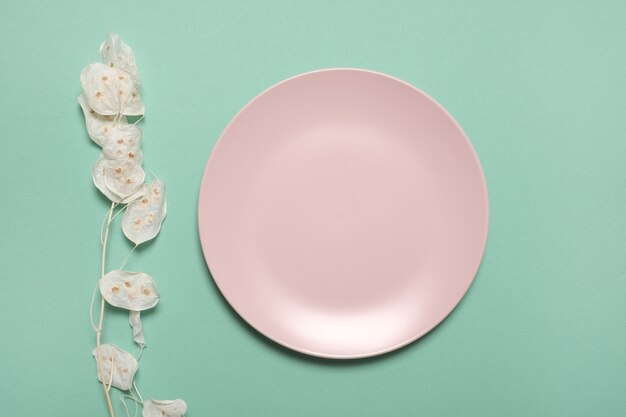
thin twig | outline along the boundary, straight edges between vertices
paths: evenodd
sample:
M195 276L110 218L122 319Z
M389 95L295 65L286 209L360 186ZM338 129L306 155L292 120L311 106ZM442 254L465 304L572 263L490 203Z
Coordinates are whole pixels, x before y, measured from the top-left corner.
M131 250L129 251L119 269L122 270L126 264L130 256L133 252L138 246L138 244L135 244Z
M121 395L122 400L127 399L134 401L135 405L135 417L137 417L138 410L139 404L142 404L142 402L136 398L135 398L133 393L132 391L132 387L130 388L128 392L132 394L132 396L126 395Z
M110 378L107 387L107 392L109 392L112 384L113 376L114 378L115 366L115 350L113 350L113 354L111 358L111 367Z
M143 398L137 388L135 381L133 379L133 386L142 404L143 404Z
M99 331L94 322L93 315L93 309L97 292L99 287L99 283L96 283L96 285L93 292L91 300L89 313L90 317L91 325L94 331L95 332Z
M111 398L104 379L101 349L101 335L103 326L104 312L104 305L105 301L103 297L101 297L100 313L99 324L96 333L96 346L98 358L98 370L103 389L111 417L115 417L115 413L112 405ZM109 210L107 223L103 240L102 248L101 269L101 278L105 275L106 250L110 225L113 211L116 205L117 204L113 202Z
M127 417L130 417L130 414L127 405L126 405L124 396L121 396L120 399L123 405L126 412Z
M101 225L100 238L101 244L104 244L104 241L103 236L104 232L105 224L108 224L120 214L126 208L127 204L125 204L108 220L109 214L108 216L108 211L105 215ZM119 204L123 204L121 203L115 203L116 207Z

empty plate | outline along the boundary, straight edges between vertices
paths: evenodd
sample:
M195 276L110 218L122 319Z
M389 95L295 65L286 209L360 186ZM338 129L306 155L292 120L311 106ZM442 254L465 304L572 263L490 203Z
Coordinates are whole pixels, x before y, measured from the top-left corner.
M332 358L356 358L381 354L406 345L428 332L448 315L464 295L477 272L486 243L488 223L488 207L486 186L478 158L461 128L442 106L419 90L402 81L383 74L357 69L332 69L307 73L286 80L261 93L242 109L223 132L207 164L199 196L199 234L209 269L222 294L241 317L265 336L285 346L307 354Z

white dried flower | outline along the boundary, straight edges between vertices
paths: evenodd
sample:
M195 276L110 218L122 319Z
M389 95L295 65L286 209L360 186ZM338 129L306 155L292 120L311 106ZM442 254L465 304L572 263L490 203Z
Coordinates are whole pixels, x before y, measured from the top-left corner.
M126 197L122 197L113 192L107 185L105 178L105 170L108 160L101 155L92 168L92 178L95 186L112 202L121 203L129 202L139 198L144 191L140 182L136 190Z
M143 157L141 149L142 131L134 124L129 124L126 116L144 115L144 110L139 91L140 79L132 50L115 34L110 33L99 48L103 63L89 64L81 73L80 77L83 93L77 98L84 114L88 133L91 139L102 147L102 152L92 169L93 184L112 202L102 234L102 275L98 287L102 296L99 325L92 323L96 336L96 347L92 353L98 364L98 378L103 384L110 415L114 416L109 390L111 385L127 392L139 404L143 404L143 417L181 417L186 411L186 403L179 399L170 401L150 400L140 401L131 390L131 386L138 393L133 381L138 365L137 360L129 353L111 344L100 344L105 301L112 306L129 310L129 321L134 342L142 349L146 346L140 312L155 307L160 297L153 279L145 273L114 270L105 274L105 257L110 227L114 216L113 211L118 204L128 204L122 220L122 229L127 238L138 245L154 238L159 232L167 210L164 193L165 187L164 182L156 178L150 185L144 184L145 174L142 167Z
M116 125L115 116L110 115L106 116L99 114L94 110L89 107L85 99L84 95L81 94L77 99L83 111L86 123L87 131L90 138L101 147L107 142L110 132ZM121 116L117 122L119 124L126 124L127 120L125 116Z
M186 411L187 405L182 399L170 400L160 400L146 399L143 404L143 408L142 417L181 417Z
M105 300L110 304L117 307L135 311L141 311L152 308L157 304L160 297L153 280L149 275L141 272L134 272L119 270L112 270L100 279L99 284L100 291Z
M164 193L165 189L165 185L163 181L156 179L150 184L144 185L144 189L142 197L130 203L122 219L122 228L124 233L129 240L138 245L154 238L159 232L167 213L167 207Z
M123 390L129 390L132 385L133 379L138 367L138 362L131 354L111 344L104 344L100 346L100 352L102 360L102 373L103 379L98 375L99 380L107 384L111 381L111 385ZM93 348L92 355L98 363L98 355L97 348Z
M124 199L138 191L142 187L145 177L144 171L140 164L130 161L123 161L109 160L105 159L103 166L105 183L107 188L114 194Z
M100 45L100 53L103 63L125 71L131 75L135 82L139 83L139 76L134 55L130 47L124 43L118 35L113 33L107 33L107 39Z
M97 113L101 115L115 115L122 113L120 105L118 75L116 69L110 67L101 63L95 63L89 65L83 69L80 78L83 91L83 95L89 107Z
M145 113L139 90L140 80L136 65L134 56L130 48L115 34L110 34L100 48L101 55L104 62L87 65L81 74L81 82L85 99L89 107L99 114L104 115L141 115Z
M141 146L142 132L138 127L132 124L120 124L111 128L108 139L102 146L102 151L104 158L110 160L127 161L141 165L143 157L141 151Z

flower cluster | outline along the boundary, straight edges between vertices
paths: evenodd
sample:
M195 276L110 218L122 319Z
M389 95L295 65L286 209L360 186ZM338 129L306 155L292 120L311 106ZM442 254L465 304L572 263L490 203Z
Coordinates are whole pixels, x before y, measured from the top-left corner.
M118 205L124 212L121 224L124 235L137 246L156 237L166 216L165 183L158 178L146 184L141 147L142 133L135 123L129 123L127 116L144 116L144 108L139 91L140 79L132 50L116 34L109 34L100 47L101 63L91 64L84 68L80 77L83 93L77 98L84 114L89 137L101 147L101 155L94 165L92 172L94 185L111 201L102 242L102 272L98 287L101 297L99 324L92 323L96 336L96 347L92 352L98 368L98 378L102 385L111 417L115 416L110 397L111 386L123 391L122 402L128 414L125 399L134 400L136 409L141 405L143 417L180 417L186 412L186 403L181 400L143 400L133 379L138 368L138 360L145 345L140 312L156 306L160 297L152 277L142 272L115 270L105 273L105 259L109 228L114 218L113 212ZM137 358L113 344L101 344L101 338L105 301L111 306L128 310L133 339L140 349Z

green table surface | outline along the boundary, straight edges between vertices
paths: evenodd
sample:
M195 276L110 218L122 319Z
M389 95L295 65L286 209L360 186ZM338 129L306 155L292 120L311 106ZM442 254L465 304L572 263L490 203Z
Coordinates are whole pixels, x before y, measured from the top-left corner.
M88 139L76 97L80 93L79 74L84 66L99 59L98 48L107 31L118 32L137 54L147 115L143 122L145 167L167 181L169 214L158 240L132 254L127 267L154 275L162 297L158 307L143 317L148 347L143 355L137 381L144 397L186 399L189 417L212 416L625 416L626 408L626 2L622 1L266 1L1 1L0 8L0 395L2 416L106 416L106 407L90 352L95 343L88 316L90 298L99 274L99 229L108 204L91 184L91 167L99 151ZM488 184L491 218L488 247L479 273L462 303L439 327L413 345L382 357L352 361L322 360L293 353L263 338L243 322L224 301L208 273L197 237L196 206L201 174L218 136L237 111L261 90L291 75L326 67L361 67L388 73L421 88L445 106L465 130L480 157ZM104 339L132 350L126 314L107 309ZM108 268L118 267L129 248L117 226L113 228ZM113 399L119 416L124 415L116 392Z

